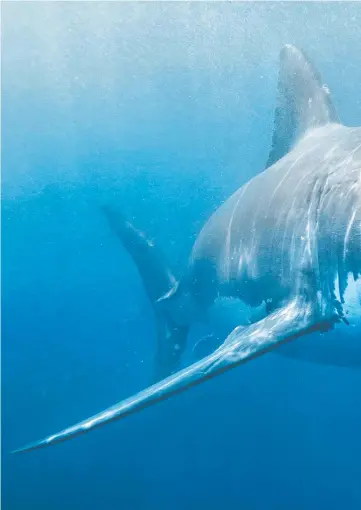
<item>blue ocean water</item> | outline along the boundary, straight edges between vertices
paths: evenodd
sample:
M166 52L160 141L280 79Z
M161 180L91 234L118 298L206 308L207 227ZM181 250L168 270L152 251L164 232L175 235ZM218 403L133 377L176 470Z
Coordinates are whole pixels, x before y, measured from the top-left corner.
M160 245L178 275L185 265L191 246L204 221L232 192L262 169L270 148L280 49L285 42L298 45L310 55L330 88L342 121L349 125L361 125L360 81L361 4L354 3L52 2L6 2L2 9L2 504L5 510L116 509L139 510L218 509L270 510L361 509L361 371L306 364L269 355L130 418L55 447L15 457L9 450L57 431L112 404L150 383L155 341L154 317L136 269L99 211L102 204L115 203Z

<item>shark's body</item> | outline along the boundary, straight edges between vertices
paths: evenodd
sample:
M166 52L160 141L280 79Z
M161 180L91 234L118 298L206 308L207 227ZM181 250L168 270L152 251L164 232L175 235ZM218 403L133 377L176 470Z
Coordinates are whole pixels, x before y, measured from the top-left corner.
M328 333L327 338L320 335L281 347L274 352L321 363L361 368L361 332L361 301L360 256L361 185L360 180L361 158L361 129L344 127L338 124L329 124L311 130L285 157L237 191L215 214L205 226L195 244L191 258L190 279L197 290L196 299L201 307L204 300L214 298L216 307L220 296L241 300L252 308L266 302L268 310L277 308L294 293L294 286L303 271L311 271L315 285L329 305L334 306L349 325ZM233 312L231 326L238 319ZM338 338L342 331L343 342Z
M38 448L70 438L149 406L274 349L287 355L297 356L296 346L308 342L312 359L312 346L317 344L315 352L332 350L327 339L332 337L335 346L343 342L342 336L332 336L336 326L344 324L346 330L361 321L361 128L348 128L340 125L327 89L304 54L292 46L286 46L281 53L281 68L273 145L266 169L236 192L207 222L194 245L187 270L179 284L173 285L173 279L166 278L162 287L163 299L148 290L162 326L160 332L160 351L166 351L167 366L161 369L171 374L178 367L188 327L195 318L208 316L221 300L240 302L240 308L257 309L258 316L250 316L249 321L239 318L238 325L224 324L229 330L223 343L210 355L95 416L24 448L19 451ZM146 242L133 231L134 240L129 244L122 227L116 231L132 254L139 268L146 286L150 286L158 269L164 276L164 271L152 263L152 277L146 275L145 264ZM355 356L346 349L345 365L352 365ZM353 340L356 354L361 351L356 335ZM326 333L320 341L320 332Z

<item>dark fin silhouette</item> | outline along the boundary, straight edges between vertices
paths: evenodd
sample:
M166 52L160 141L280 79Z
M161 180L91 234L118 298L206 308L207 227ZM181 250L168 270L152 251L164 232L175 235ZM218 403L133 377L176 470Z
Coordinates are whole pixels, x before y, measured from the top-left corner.
M188 327L175 324L171 317L167 307L167 302L177 293L178 283L172 272L165 262L161 252L152 241L150 241L144 233L133 226L119 211L109 207L102 207L112 229L116 234L134 262L140 275L146 292L154 310L157 327L157 344L155 358L154 381L157 381L173 373L179 369L182 354L185 349L188 332Z
M297 298L291 302L260 321L247 327L237 328L229 335L224 343L212 354L175 374L120 402L102 412L46 438L28 445L15 451L16 453L40 448L67 440L109 423L123 418L171 397L262 355L273 350L280 345L317 330L325 330L332 326L315 312L313 305Z
M280 65L277 100L275 112L272 146L266 166L269 167L288 153L299 139L310 129L331 123L340 123L337 114L330 97L329 89L323 84L319 74L305 54L300 50L291 45L285 45L280 54Z
M186 348L189 330L189 326L179 325L175 324L171 318L163 313L159 312L156 314L157 332L157 344L155 358L155 364L153 380L155 382L165 378L179 370L181 365L182 356Z
M121 212L111 207L107 206L102 208L112 229L116 234L136 265L143 282L146 292L152 304L171 291L176 286L177 282L172 272L165 262L161 251L155 246L154 242L148 239L145 233L135 227Z

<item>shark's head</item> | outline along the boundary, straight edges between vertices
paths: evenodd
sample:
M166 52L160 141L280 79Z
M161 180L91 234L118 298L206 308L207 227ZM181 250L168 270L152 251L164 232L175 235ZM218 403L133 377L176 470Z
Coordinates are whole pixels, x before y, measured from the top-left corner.
M294 148L298 150L297 156L302 157L310 146L321 147L322 157L319 161L319 167L327 170L315 180L316 185L321 182L322 195L318 195L316 233L318 241L327 236L324 251L334 251L323 258L325 274L333 272L334 264L336 276L334 289L346 320L352 324L359 324L361 320L361 140L361 127L351 128L345 126L341 123L333 103L329 87L324 84L320 75L304 52L291 45L286 45L281 52L277 102L272 149L266 166L271 166L290 153ZM324 254L319 252L319 265ZM309 163L314 167L314 162L311 157ZM325 220L321 222L323 213ZM315 152L311 152L315 158Z
M324 322L310 300L292 296L291 301L247 328L236 327L221 347L204 359L96 415L17 451L33 450L57 443L88 432L107 423L123 418L199 384L234 367L266 353L278 346L314 332L326 331L330 326L329 315ZM266 167L271 166L288 154L309 131L332 125L340 125L327 88L322 83L319 76L304 53L290 45L286 45L281 52L281 65L272 149ZM115 222L115 230L133 256L145 283L149 287L148 294L153 304L157 300L154 312L158 313L158 305L164 307L162 312L163 330L169 334L169 324L174 322L185 326L191 322L195 313L210 306L217 296L218 289L212 264L200 264L179 284L174 284L174 280L159 259L152 246L128 222ZM360 168L356 164L357 179L351 182L345 171L345 184L338 180L338 194L333 204L338 204L336 216L328 215L324 217L335 219L334 225L330 220L329 232L335 233L337 262L334 266L339 269L340 290L339 302L346 296L344 285L346 275L346 291L350 286L348 282L351 274L354 282L360 281L361 269L361 221ZM154 285L154 274L162 278L162 288L163 298L159 298L159 287ZM358 149L357 145L354 152L347 147L348 158L354 158ZM174 339L178 347L180 330L176 328ZM168 334L162 334L160 340L168 340ZM182 339L185 331L181 331Z

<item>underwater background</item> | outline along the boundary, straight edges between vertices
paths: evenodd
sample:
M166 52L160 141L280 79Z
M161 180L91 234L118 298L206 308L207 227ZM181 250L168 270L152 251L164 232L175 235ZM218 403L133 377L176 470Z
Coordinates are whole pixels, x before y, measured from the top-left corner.
M105 203L117 206L161 247L177 275L181 275L194 240L208 216L239 186L263 169L270 148L277 83L279 51L284 43L292 43L306 50L328 85L342 121L348 125L361 125L361 3L115 2L4 2L2 6L2 503L4 510L138 510L219 509L266 510L361 509L361 371L299 362L270 354L128 419L51 448L14 457L9 451L96 413L148 385L152 375L155 332L153 312L134 264L110 229L100 209Z

